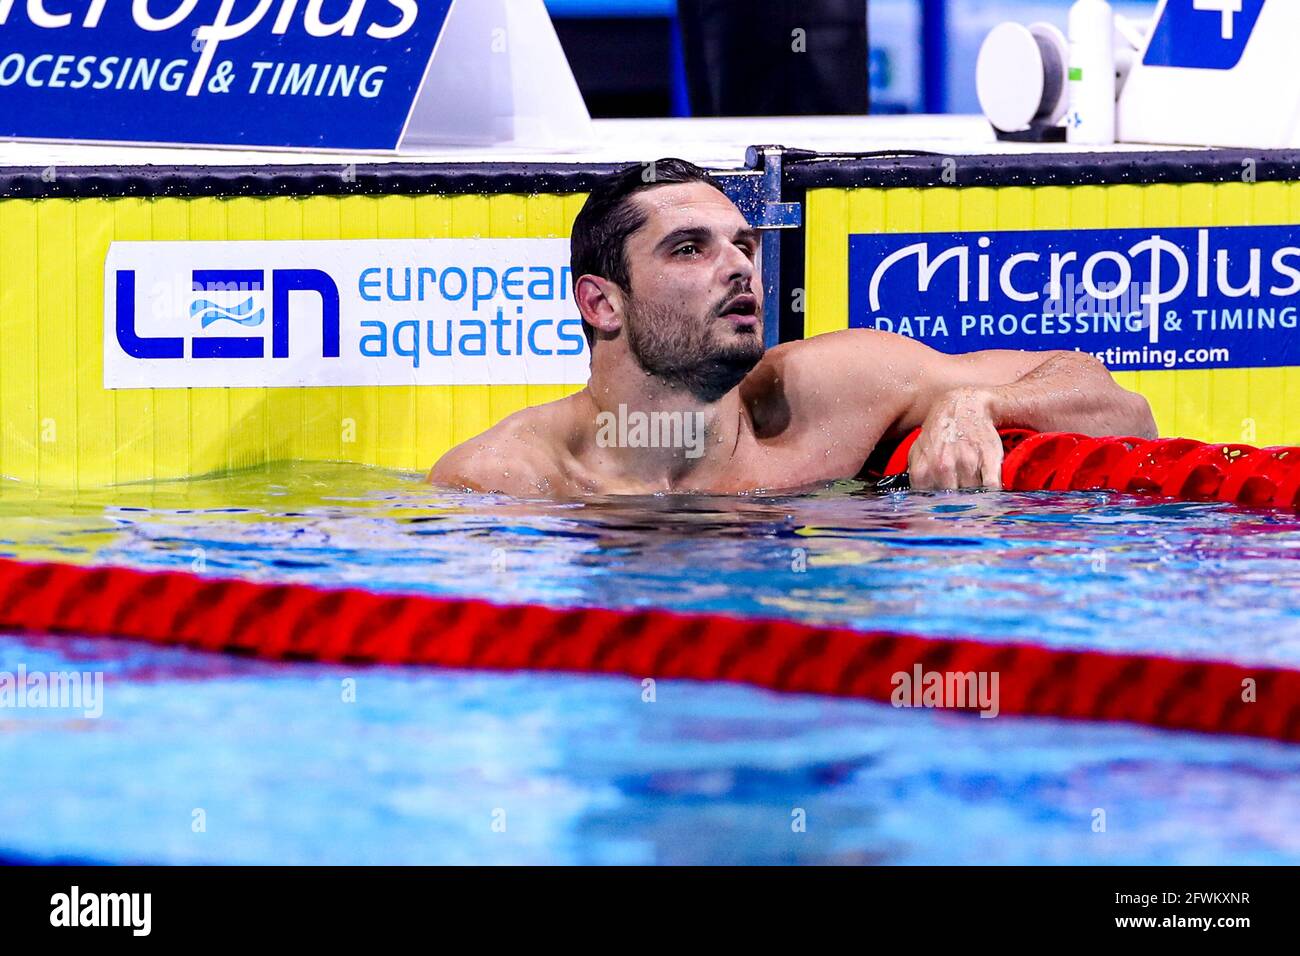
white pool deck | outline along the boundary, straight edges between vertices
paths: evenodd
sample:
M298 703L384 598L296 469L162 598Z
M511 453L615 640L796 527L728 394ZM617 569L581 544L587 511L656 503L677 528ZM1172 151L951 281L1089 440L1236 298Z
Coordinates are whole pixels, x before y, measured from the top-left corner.
M713 168L742 167L747 146L772 144L828 152L857 152L887 150L921 150L946 155L990 155L1099 152L1145 152L1207 148L1129 143L1095 147L1066 143L1019 143L998 141L982 116L895 115L891 116L634 119L593 120L591 142L544 149L527 145L452 146L400 154L349 153L22 142L0 142L0 167L199 166L320 165L361 163L542 163L551 165L640 162L671 155Z

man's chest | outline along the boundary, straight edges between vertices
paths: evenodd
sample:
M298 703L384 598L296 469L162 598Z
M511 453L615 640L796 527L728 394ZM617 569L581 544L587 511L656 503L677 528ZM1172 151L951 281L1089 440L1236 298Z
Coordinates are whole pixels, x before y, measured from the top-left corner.
M710 490L729 493L759 489L795 488L839 479L854 478L860 474L879 436L864 441L860 435L851 438L826 431L803 436L797 441L773 441L747 436L738 443L734 453L724 466L708 469L708 483Z

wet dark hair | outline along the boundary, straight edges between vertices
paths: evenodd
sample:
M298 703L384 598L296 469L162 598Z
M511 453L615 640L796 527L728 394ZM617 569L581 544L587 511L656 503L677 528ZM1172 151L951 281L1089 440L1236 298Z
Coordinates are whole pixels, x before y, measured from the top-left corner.
M722 187L705 169L682 159L664 158L653 162L634 165L612 174L592 190L575 220L571 235L571 273L574 284L582 275L594 275L616 283L626 291L630 291L630 276L625 254L626 239L645 224L647 213L630 199L636 194L664 185L703 182L722 192ZM595 347L595 329L584 321L583 326L589 345Z

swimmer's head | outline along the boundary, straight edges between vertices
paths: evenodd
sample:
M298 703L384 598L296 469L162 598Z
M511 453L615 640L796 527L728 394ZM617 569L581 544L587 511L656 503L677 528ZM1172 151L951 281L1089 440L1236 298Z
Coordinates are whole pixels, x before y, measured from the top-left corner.
M627 348L642 368L673 386L680 385L704 401L714 401L738 384L763 355L763 300L758 274L759 236L706 170L680 159L663 159L619 171L594 189L577 217L572 231L571 262L576 297L591 348Z

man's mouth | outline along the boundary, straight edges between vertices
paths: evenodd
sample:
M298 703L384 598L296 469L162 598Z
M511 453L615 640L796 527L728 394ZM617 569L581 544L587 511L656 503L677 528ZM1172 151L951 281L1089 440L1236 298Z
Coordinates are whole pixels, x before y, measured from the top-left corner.
M737 324L751 324L756 321L758 310L758 300L753 294L742 294L727 302L720 313L721 317L730 318Z

